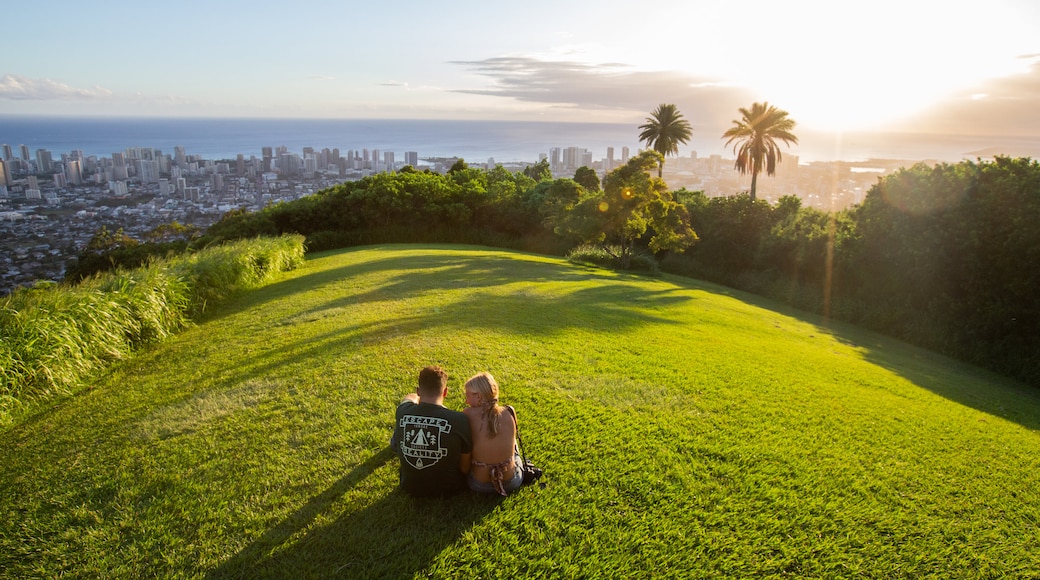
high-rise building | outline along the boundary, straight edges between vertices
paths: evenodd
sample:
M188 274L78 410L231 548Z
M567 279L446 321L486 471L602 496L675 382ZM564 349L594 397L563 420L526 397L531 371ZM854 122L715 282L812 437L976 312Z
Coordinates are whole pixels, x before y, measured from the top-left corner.
M139 159L136 162L138 180L142 183L157 183L160 175L158 161L153 160Z
M125 160L124 154L118 152L112 154L112 180L115 181L126 180L128 177L128 169Z
M418 153L414 151L405 152L405 164L413 167L413 168L418 166Z
M23 144L19 146L20 154L21 159L28 164L30 161L30 148L26 145Z
M81 185L83 181L82 164L81 160L69 159L65 165L65 176L68 182L74 185Z
M13 152L12 147L8 144L2 144L3 156L3 160L6 161L13 159Z
M68 185L68 181L65 174L60 172L53 173L54 187L58 189L65 189Z
M39 186L38 179L35 175L31 175L27 177L27 187L31 189L40 189Z
M303 161L303 172L305 177L309 178L314 176L318 168L318 161L317 156L313 153L311 153L306 155Z
M393 151L388 151L383 153L384 162L387 171L393 171L395 167L395 155Z
M302 160L297 154L285 152L278 157L278 169L280 174L285 175L296 175L300 174L302 167Z
M263 172L270 172L272 168L273 154L273 147L262 147L262 161L263 165L262 168Z
M49 173L52 171L53 161L53 157L50 151L43 149L36 149L36 157L37 171L40 173Z
M605 159L604 166L604 172L611 172L614 168L614 147L607 147L607 155Z
M572 146L563 150L562 166L563 166L562 170L568 172L572 171L585 164L584 162L586 150L582 148Z
M799 156L791 154L783 155L781 160L777 165L776 176L781 179L792 179L797 178L799 166Z
M622 147L622 154L621 163L622 165L627 164L627 163L629 159L629 149L626 145L625 147Z
M182 146L174 146L174 156L175 164L179 167L184 167L187 165L187 161L185 152L185 148Z

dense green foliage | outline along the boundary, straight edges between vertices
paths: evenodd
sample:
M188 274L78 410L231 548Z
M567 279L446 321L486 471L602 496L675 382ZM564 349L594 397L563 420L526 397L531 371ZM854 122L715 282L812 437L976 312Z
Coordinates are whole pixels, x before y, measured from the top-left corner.
M88 277L120 268L127 269L143 266L153 259L173 256L191 250L200 233L195 226L186 226L176 222L161 225L146 233L142 241L128 235L121 229L114 232L102 225L86 246L66 268L65 282L76 282Z
M161 341L185 326L192 319L239 290L257 287L270 280L274 274L300 265L304 254L302 236L288 236L280 238L244 240L164 260L155 260L138 268L108 272L72 285L47 285L20 289L0 299L0 426L6 426L25 410L61 394L71 393L93 374L143 346Z
M354 182L348 182L293 202L274 205L256 213L234 212L210 227L203 241L298 232L306 236L309 251L380 242L455 242L488 244L558 254L566 250L562 242L543 226L541 191L534 180L521 172L511 173L500 167L490 171L470 168L459 161L447 175L415 171L379 174Z
M549 221L554 225L554 231L584 244L597 244L625 269L629 269L633 255L637 253L637 244L646 237L646 246L652 253L668 250L681 252L696 241L696 234L690 227L686 209L674 200L664 181L648 173L662 158L658 152L644 151L605 177L602 191L590 191L578 185L577 198L571 197L566 204L555 204Z
M669 275L655 278L575 265L549 257L483 248L405 245L359 248L315 255L264 288L237 295L170 339L115 365L85 393L0 434L0 578L562 578L1033 578L1040 575L1040 394L986 372L879 335L722 286ZM516 407L527 451L545 471L545 487L526 487L506 498L467 496L418 502L397 492L397 460L386 450L395 404L415 386L417 369L433 362L450 372L448 407L461 408L465 377L490 370L502 386L501 401Z

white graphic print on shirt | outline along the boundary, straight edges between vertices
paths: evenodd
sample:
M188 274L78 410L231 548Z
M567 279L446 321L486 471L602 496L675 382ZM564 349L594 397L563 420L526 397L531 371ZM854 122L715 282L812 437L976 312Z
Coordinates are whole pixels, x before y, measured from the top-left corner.
M403 429L402 453L406 461L413 467L420 470L435 464L443 457L447 455L447 449L441 447L440 436L451 432L451 424L445 419L432 417L405 415L400 419L400 425Z

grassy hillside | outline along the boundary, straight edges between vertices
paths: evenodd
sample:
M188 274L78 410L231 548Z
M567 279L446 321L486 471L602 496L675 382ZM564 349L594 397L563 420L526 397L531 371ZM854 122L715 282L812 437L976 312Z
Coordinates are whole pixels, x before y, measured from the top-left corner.
M479 577L613 578L618 577L1037 577L1040 573L1040 395L992 375L851 327L837 325L734 291L681 278L648 278L581 267L546 257L471 247L383 246L320 254L265 288L235 298L183 333L120 364L89 390L0 435L0 577L344 578ZM489 369L503 386L502 401L516 406L531 458L546 470L545 486L525 488L504 500L471 496L419 502L396 492L397 461L386 449L395 403L413 387L421 365L443 364L451 374L449 406L462 408L462 381L472 373Z

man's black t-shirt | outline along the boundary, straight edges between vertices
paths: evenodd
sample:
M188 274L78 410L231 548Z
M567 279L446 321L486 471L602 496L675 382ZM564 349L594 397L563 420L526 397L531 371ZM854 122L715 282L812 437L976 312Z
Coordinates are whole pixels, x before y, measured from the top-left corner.
M434 404L405 402L398 406L395 415L395 429L393 437L400 462L400 480L402 489L407 493L417 496L429 496L448 495L467 488L466 477L459 469L460 455L473 452L469 419L465 414Z

